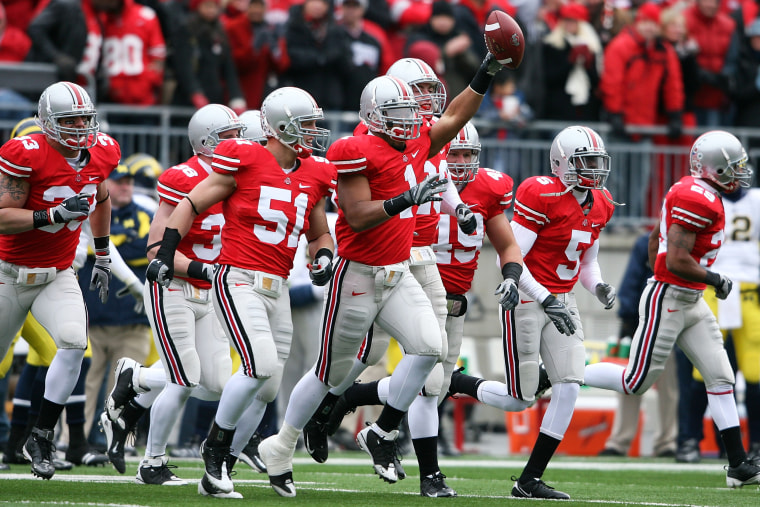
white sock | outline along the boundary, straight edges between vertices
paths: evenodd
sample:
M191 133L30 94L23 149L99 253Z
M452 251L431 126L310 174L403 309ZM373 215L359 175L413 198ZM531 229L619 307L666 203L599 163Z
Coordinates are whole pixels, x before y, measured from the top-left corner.
M216 423L220 428L229 430L235 429L243 413L252 402L257 392L267 380L249 377L238 371L230 377L223 390L215 418Z
M507 387L505 383L494 381L484 381L478 386L477 397L482 403L498 408L506 412L518 412L523 410L529 406L531 402L515 398L509 395Z
M294 387L290 397L284 418L284 421L294 428L299 432L302 431L306 424L319 406L329 390L329 387L318 379L313 371L308 371Z
M733 395L733 386L729 385L717 385L709 389L707 393L710 414L719 430L723 430L740 425L736 404Z
M421 396L420 394L411 404L408 413L408 422L411 438L414 439L433 437L438 437L439 422L438 411L438 397Z
M238 457L243 448L246 446L258 427L264 415L267 403L255 397L252 402L244 412L238 422L231 446L231 455Z
M552 395L549 405L541 423L540 430L543 433L561 441L570 423L579 391L581 385L574 383L558 383L552 386Z
M44 398L52 402L60 405L64 405L73 391L78 380L85 351L81 349L58 349L49 367L45 380L45 387Z
M178 414L180 413L191 393L193 388L182 386L176 384L168 383L164 388L156 399L152 406L150 416L150 426L145 453L146 457L153 457L165 455L167 443Z
M613 390L625 394L629 394L624 390L623 383L623 376L625 371L624 367L616 364L604 362L600 362L585 366L584 381L585 385L604 389Z
M411 354L405 354L398 364L390 378L389 394L386 404L402 411L408 411L409 407L420 392L430 372L437 361L437 356L427 356Z

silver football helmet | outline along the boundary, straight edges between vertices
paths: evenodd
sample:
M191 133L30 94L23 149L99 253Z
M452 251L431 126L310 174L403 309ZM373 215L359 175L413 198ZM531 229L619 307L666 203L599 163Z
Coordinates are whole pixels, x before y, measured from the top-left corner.
M88 94L82 86L69 82L61 81L48 86L41 94L38 104L38 120L44 133L53 140L70 149L78 150L92 148L97 142L97 133L99 129L95 107ZM60 125L61 120L74 117L84 117L84 127L70 127Z
M262 116L260 110L248 110L241 114L239 117L245 128L243 138L264 145L266 144L267 139L262 126Z
M606 151L602 138L592 129L582 126L571 126L564 129L554 138L550 150L550 160L552 172L560 178L566 186L584 189L600 189L604 187L610 171L610 157Z
M329 129L317 127L304 127L302 123L324 119L323 111L309 93L299 88L293 87L282 87L270 93L264 100L261 108L262 126L266 135L274 138L293 149L300 158L309 157L314 149L322 151L326 149L330 133Z
M470 152L471 156L468 162L454 162L448 161L447 164L450 177L453 183L457 185L461 185L470 182L475 179L479 166L479 158L481 150L481 146L478 133L474 125L468 121L451 142L449 148L449 159L453 155L452 151L457 151Z
M383 133L396 140L409 140L418 138L423 120L419 113L420 106L415 99L411 87L402 80L396 77L386 75L375 78L368 83L362 92L360 100L360 117L370 131Z
M219 134L231 130L236 129L240 131L241 135L244 127L238 116L233 110L226 106L219 104L209 104L197 110L190 119L188 126L188 136L195 155L213 156L214 150L220 141Z
M704 133L694 142L690 152L690 169L692 176L713 181L723 192L734 192L740 187L750 187L752 172L748 165L748 156L740 141L733 135L724 131L715 130Z
M413 58L402 58L391 65L385 75L401 78L412 88L416 100L420 105L420 113L424 116L440 115L445 107L447 96L445 87L430 66L421 59ZM431 85L422 90L421 85Z

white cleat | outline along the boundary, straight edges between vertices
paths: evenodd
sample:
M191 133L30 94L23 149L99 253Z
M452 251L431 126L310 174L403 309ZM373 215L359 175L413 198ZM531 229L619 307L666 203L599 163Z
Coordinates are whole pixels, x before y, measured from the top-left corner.
M292 465L293 451L280 445L276 434L262 441L259 445L259 454L266 467L271 486L278 495L285 497L296 497L296 489L292 477Z

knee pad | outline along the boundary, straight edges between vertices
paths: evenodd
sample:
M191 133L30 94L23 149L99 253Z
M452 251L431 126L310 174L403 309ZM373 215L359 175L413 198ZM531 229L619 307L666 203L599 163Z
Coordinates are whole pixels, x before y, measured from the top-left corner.
M256 399L257 399L265 403L269 403L275 400L279 390L282 376L282 369L278 374L274 375L268 379L266 381L256 394Z
M423 395L427 397L439 397L441 393L444 380L444 369L441 362L435 364L432 370L428 376L423 387Z
M83 352L87 347L87 332L85 328L78 323L72 322L65 322L60 327L58 336L54 337L57 347L61 349L81 349Z

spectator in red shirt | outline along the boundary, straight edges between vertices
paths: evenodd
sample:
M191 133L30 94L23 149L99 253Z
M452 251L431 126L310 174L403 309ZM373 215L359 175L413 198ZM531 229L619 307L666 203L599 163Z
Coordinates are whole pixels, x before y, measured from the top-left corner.
M249 108L260 109L263 98L267 92L267 82L270 77L285 71L289 63L285 49L285 39L278 36L275 28L266 22L267 5L265 0L243 0L237 3L237 8L244 8L243 14L223 20L244 98Z
M680 135L681 125L681 116L684 106L684 95L680 64L673 46L660 38L659 9L655 3L648 2L639 8L635 23L613 38L604 53L605 66L600 81L600 90L603 104L608 114L615 136L625 137L625 125L654 125L658 123L658 113L661 108L668 116L668 125L673 136Z
M0 62L22 62L26 57L31 45L31 41L24 31L9 24L5 9L3 3L0 3Z
M102 65L107 77L107 88L101 96L101 100L126 105L155 105L161 102L166 54L166 46L157 15L155 11L132 0L93 0L103 31L103 57Z
M31 42L27 35L20 29L9 25L5 9L2 3L0 3L0 62L20 62L24 60L31 46ZM20 120L30 115L32 108L30 102L14 90L8 89L0 88L0 105L9 104L26 104L30 106L30 109L21 110L8 108L0 113L0 118L5 119Z
M733 113L728 93L730 84L730 77L738 67L738 56L740 44L735 21L727 14L720 11L720 0L696 0L694 4L684 10L688 33L698 44L697 62L699 67L699 87L696 91L694 101L698 125L706 126L733 125Z

